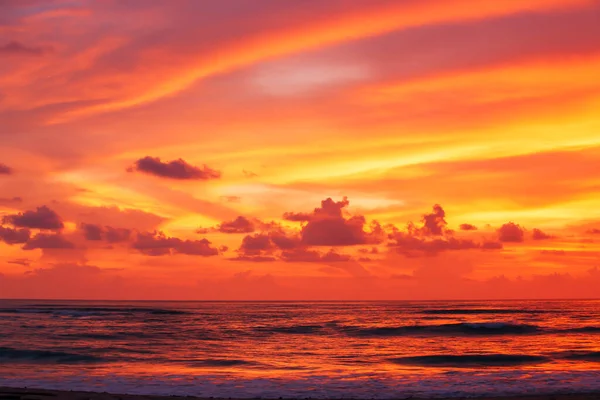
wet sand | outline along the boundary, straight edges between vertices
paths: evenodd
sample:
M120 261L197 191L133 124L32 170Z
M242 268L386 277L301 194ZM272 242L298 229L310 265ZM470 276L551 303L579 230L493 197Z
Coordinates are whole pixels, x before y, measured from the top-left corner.
M209 398L204 398L188 396L184 397L178 396L161 396L139 395L126 395L92 392L68 391L63 391L39 389L19 388L0 387L0 400L172 400L177 399L194 400L206 400ZM495 396L483 397L478 397L477 400L600 400L600 392L599 393L581 394L533 395L513 396L493 397ZM460 400L466 398L452 398L452 400ZM411 398L413 400L419 399ZM216 399L211 397L210 399Z

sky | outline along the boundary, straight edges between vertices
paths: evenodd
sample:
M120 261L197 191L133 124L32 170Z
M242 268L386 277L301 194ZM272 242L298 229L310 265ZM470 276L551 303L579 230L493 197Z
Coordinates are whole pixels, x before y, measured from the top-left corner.
M277 0L0 0L0 298L243 300L371 300L570 298L597 297L600 275L600 0Z

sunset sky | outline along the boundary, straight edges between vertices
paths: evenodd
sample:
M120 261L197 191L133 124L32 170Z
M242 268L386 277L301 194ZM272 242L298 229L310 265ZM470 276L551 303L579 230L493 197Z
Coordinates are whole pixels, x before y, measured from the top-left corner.
M600 0L579 0L0 0L0 298L179 299L428 299L597 297L600 278Z

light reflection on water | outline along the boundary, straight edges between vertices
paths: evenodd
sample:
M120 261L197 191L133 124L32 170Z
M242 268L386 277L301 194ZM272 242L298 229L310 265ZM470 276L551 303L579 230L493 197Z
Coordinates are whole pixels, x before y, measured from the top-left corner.
M0 301L0 384L152 394L173 394L236 397L302 396L308 392L313 397L393 397L411 394L428 396L493 393L515 393L600 390L600 301L451 302L305 302L301 303L239 302L72 302Z

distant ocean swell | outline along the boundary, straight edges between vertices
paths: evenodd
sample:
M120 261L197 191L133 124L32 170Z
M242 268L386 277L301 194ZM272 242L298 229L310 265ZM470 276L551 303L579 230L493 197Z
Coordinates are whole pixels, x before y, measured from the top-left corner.
M531 324L496 321L485 322L463 322L440 324L418 324L395 326L361 326L345 325L332 322L321 324L299 325L268 325L252 327L253 332L257 334L329 335L339 334L357 337L382 337L428 335L520 335L574 333L585 333L589 334L600 333L600 326L590 325L564 329L554 329ZM196 315L191 311L171 309L136 307L67 307L35 305L25 308L0 308L0 314L19 314L23 315L38 314L62 318L108 318L134 316L145 316L145 322L158 321L158 317L163 318ZM544 314L550 311L532 309L528 310L479 308L457 308L453 309L425 309L412 312L427 315L457 316L466 315L491 315ZM80 338L114 340L134 336L153 336L155 333L137 332L119 332L108 334L83 333L62 335L74 339ZM220 340L217 329L203 339ZM227 329L229 333L235 331Z
M503 322L463 322L459 323L392 326L379 326L371 327L329 324L323 325L273 326L256 327L255 331L260 333L277 334L312 335L322 335L340 333L348 336L361 337L381 337L426 335L430 336L459 335L521 335L567 333L600 333L600 326L589 326L567 329L551 329L529 324L518 324Z
M432 367L439 366L464 368L475 367L506 367L530 364L541 364L561 360L581 361L585 362L600 363L600 351L593 351L589 352L566 352L543 355L521 354L467 354L463 355L445 354L438 354L392 358L387 360L392 363L424 367ZM108 358L71 352L67 352L0 347L0 362L6 364L12 363L19 364L27 363L38 364L50 363L55 364L92 364L118 362L135 362L137 359L118 357ZM184 364L190 367L218 367L222 368L244 366L250 366L261 367L261 364L249 359L217 359L213 358L197 359L191 357L184 359L163 359L157 354L153 362L161 362L165 364ZM269 364L262 367L273 368ZM363 360L362 364L368 362ZM354 361L354 357L349 357Z
M0 347L0 362L5 363L24 363L28 362L33 363L55 363L59 364L82 363L97 363L107 361L107 360L95 356L64 352L45 350L35 350L23 349L4 347Z
M144 314L153 315L184 315L188 313L180 310L174 310L155 308L145 308L141 307L129 308L97 307L70 307L66 308L60 307L37 307L34 306L26 308L8 308L0 309L0 314L49 314L58 316L73 317L103 316L124 315Z

